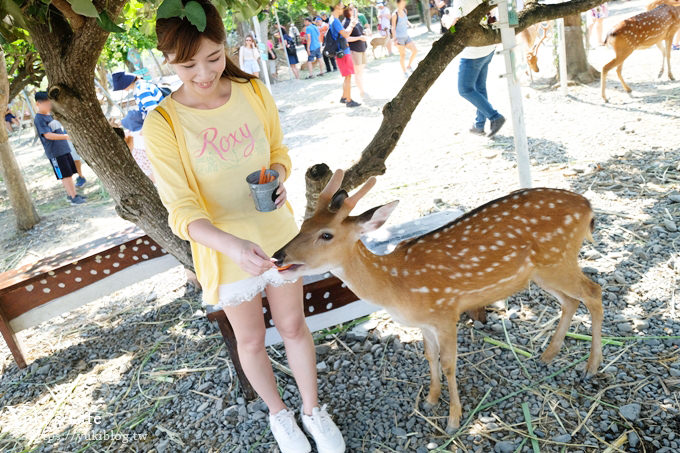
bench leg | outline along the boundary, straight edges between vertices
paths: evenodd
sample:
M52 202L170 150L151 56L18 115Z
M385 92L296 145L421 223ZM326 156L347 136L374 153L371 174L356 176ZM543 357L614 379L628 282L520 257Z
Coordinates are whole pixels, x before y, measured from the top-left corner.
M246 376L241 366L237 349L237 342L232 328L225 313L221 311L217 315L216 320L222 335L230 357L235 368L238 379L245 398L248 400L253 400L258 397Z
M18 367L22 369L27 366L20 344L5 315L1 307L0 308L0 331L5 340L6 343L16 362Z

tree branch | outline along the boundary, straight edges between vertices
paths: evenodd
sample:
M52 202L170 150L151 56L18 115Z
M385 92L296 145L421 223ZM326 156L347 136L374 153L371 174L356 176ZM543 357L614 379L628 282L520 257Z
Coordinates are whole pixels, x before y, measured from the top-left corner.
M65 0L52 0L51 3L55 8L61 12L64 17L68 20L72 29L76 31L81 29L85 23L85 17L73 11L70 4Z
M455 56L468 46L483 46L501 42L500 30L483 27L478 22L493 8L485 1L455 24L455 33L447 33L434 43L431 49L396 96L383 107L383 120L378 130L371 141L361 154L360 159L347 170L342 186L346 190L350 190L365 182L370 176L383 175L386 169L385 162L395 147L419 102ZM556 4L539 4L535 0L526 3L525 7L519 14L519 26L515 29L517 33L536 23L586 11L605 2L602 0L573 0ZM330 177L331 170L324 164L318 164L309 168L306 174L307 188L307 215L312 214L320 190Z

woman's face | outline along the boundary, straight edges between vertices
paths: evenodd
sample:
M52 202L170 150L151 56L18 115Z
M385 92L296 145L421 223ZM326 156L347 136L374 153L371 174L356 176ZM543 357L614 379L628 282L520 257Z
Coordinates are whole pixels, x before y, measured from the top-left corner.
M201 96L205 96L213 94L217 90L219 80L226 66L226 56L224 45L210 40L206 38L203 38L196 54L188 61L181 63L171 64L171 66L186 88L196 95ZM175 55L169 53L167 61L174 61Z
M246 37L245 42L246 46L248 47L252 47L254 43L253 44L253 39L250 37Z

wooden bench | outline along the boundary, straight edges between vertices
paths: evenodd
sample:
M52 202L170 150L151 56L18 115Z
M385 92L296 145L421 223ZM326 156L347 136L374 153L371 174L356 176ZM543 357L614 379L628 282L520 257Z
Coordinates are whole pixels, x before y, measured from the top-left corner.
M16 337L17 332L34 326L99 298L176 266L178 262L140 230L133 227L120 233L108 236L15 270L0 274L0 330L18 366L23 369L27 364L20 344Z
M17 332L36 325L104 296L179 265L180 263L140 230L133 227L123 232L93 241L77 248L0 275L0 330L18 366L23 369L27 364L20 345L16 337ZM339 278L327 274L304 277L304 314L311 331L316 331L352 320L374 312L379 308L359 299ZM372 252L382 254L391 252L398 242L438 228L460 215L460 211L445 211L381 230L363 240ZM256 395L242 370L237 351L237 345L233 330L223 310L207 306L206 315L209 321L217 323L238 377L245 398L254 399ZM265 345L280 343L281 339L271 317L267 297L263 295L263 321L266 327Z

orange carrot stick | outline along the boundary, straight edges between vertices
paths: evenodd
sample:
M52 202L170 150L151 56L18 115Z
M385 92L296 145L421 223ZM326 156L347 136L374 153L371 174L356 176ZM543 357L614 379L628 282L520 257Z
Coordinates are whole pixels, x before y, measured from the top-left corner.
M263 166L260 173L259 178L258 184L264 184L265 178L266 168Z
M290 264L282 267L278 267L277 265L277 270L281 271L289 269L292 265L293 264Z

